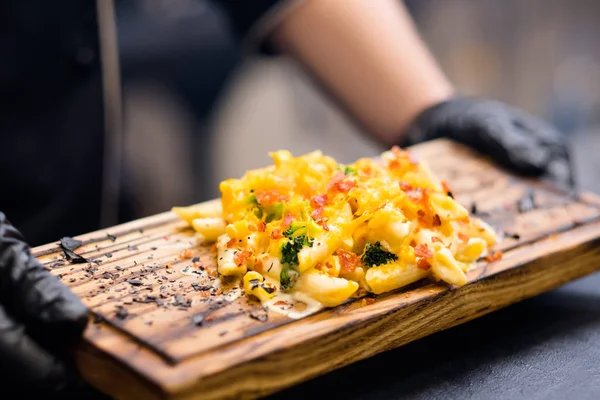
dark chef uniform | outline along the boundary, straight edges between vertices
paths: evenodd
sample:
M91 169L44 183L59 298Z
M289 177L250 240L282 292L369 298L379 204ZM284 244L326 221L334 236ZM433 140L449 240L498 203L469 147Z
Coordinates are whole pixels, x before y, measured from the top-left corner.
M105 131L102 70L96 2L91 0L64 0L60 2L41 0L3 0L0 5L0 208L33 246L53 241L64 235L76 235L101 228L100 221L102 202L103 163L105 148ZM216 1L231 18L232 25L239 38L244 37L260 18L270 13L277 0L247 1L224 0Z

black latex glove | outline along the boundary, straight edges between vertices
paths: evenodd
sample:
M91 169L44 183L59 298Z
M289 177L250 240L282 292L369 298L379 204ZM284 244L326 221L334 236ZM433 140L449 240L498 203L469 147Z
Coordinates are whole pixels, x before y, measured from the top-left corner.
M16 398L8 394L12 392L21 396L33 390L53 394L69 385L73 377L69 377L68 355L74 343L81 335L88 320L88 311L79 299L64 285L47 271L30 253L30 249L21 235L0 211L0 398Z
M521 110L498 101L465 97L457 97L428 108L420 114L407 132L406 141L402 146L406 146L437 138L445 137L466 145L490 157L493 161L506 168L526 176L546 177L571 189L574 187L574 180L566 141L558 131L543 121Z

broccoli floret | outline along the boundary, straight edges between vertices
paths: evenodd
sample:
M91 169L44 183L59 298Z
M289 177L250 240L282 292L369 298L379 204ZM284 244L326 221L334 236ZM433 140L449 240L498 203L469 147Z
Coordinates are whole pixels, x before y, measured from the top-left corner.
M399 258L394 254L389 252L382 248L380 242L377 242L374 244L367 243L365 251L361 259L364 264L368 267L371 267L388 263L390 261L395 261Z
M298 231L306 227L304 222L292 222L288 229L287 230L283 232L283 235L289 239L291 239L294 234Z
M257 199L252 190L251 193L248 197L247 199L247 203L250 204L258 206L259 204Z
M252 206L250 209L254 209L254 213L257 218L262 219L266 214L265 222L268 223L274 220L281 219L283 212L283 203L279 203L271 206L262 206L258 201L255 195L253 190L251 190L249 195L246 200L247 203Z
M283 210L283 203L279 203L269 207L265 207L265 210L267 213L265 220L266 224L274 220L277 220L282 218Z
M344 172L345 175L356 175L356 169L350 166L346 166L348 167L345 167Z
M294 269L292 265L288 264L283 264L281 269L280 276L280 282L281 290L285 291L293 287L299 275L299 273Z
M298 263L298 254L301 249L306 246L312 247L313 243L313 238L307 238L304 234L293 238L281 246L281 262L282 268L280 274L280 283L283 291L284 290L291 288L294 284L299 274L296 270Z
M307 238L304 234L293 238L281 246L281 263L284 264L298 265L298 252L305 246L312 247L313 243L313 238Z

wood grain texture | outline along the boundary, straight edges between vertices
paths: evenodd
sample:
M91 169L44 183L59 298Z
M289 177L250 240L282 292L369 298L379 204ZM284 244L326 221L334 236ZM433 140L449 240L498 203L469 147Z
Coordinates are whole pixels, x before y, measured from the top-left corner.
M169 212L77 237L85 243L75 251L87 259L89 263L73 264L65 260L57 242L36 248L32 252L89 306L94 315L77 354L79 368L88 382L117 399L191 399L254 398L276 391L358 360L467 321L507 305L552 289L600 269L600 199L592 194L568 195L542 183L520 179L503 172L463 147L443 139L416 146L413 151L428 162L435 173L448 182L456 199L483 219L504 232L506 238L496 247L504 252L504 259L491 263L483 262L468 274L469 283L461 289L426 281L366 301L359 294L344 305L298 320L293 320L268 310L242 296L238 287L215 286L215 253L211 246L198 243L191 229ZM193 263L204 266L200 274L181 273Z

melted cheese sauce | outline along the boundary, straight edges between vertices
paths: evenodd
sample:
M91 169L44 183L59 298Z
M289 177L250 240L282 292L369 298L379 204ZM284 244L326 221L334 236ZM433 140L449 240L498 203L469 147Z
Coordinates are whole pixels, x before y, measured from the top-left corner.
M300 319L313 314L323 309L323 305L302 292L286 293L278 292L272 299L262 303L264 307L277 313L293 319Z

